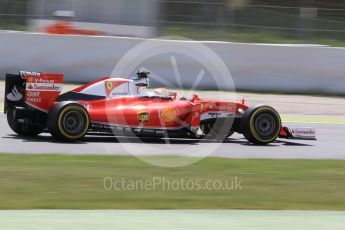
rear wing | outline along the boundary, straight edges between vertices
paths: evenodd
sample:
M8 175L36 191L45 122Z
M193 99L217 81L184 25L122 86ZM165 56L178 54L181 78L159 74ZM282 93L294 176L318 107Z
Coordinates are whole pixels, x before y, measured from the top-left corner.
M5 93L5 97L4 110L5 114L9 107L30 107L45 112L49 111L51 105L59 95L62 89L64 77L63 74L44 73L21 71L20 70L19 74L6 74Z

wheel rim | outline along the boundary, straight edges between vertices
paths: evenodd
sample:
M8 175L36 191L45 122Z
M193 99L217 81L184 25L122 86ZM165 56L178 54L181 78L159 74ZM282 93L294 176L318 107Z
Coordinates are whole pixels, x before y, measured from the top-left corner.
M69 111L71 112L67 112L63 120L63 127L66 132L73 135L78 134L83 130L84 126L84 118L82 114L80 112L76 111Z
M258 115L256 119L255 120L255 127L256 131L260 136L265 137L269 137L275 134L276 128L276 122L273 116L269 113L263 113L259 115Z

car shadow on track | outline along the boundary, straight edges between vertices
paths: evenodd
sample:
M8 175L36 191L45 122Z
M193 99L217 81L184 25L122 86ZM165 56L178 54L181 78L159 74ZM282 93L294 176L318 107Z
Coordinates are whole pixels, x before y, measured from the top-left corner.
M94 136L90 135L85 137L82 141L74 142L67 142L59 141L54 139L49 135L39 135L35 137L25 137L14 134L10 134L2 138L22 140L23 142L50 143L63 144L78 145L82 145L90 143L126 143L159 144L176 144L197 145L205 143L220 143L220 142L216 140L208 139L182 139L174 138L166 139L162 138L142 137L128 137L102 136ZM313 145L304 143L292 142L284 140L278 140L274 143L267 145L262 146L265 147L277 147L282 145L289 146L315 146ZM250 143L244 138L231 138L224 139L221 143L228 144L237 144L247 146L259 146L254 144Z

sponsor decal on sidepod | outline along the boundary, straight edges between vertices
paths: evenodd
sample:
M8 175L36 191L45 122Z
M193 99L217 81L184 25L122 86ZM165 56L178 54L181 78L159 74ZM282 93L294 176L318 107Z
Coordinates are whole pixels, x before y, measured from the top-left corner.
M137 119L139 123L145 123L149 121L150 119L150 113L148 112L139 112L137 115Z
M169 106L165 107L160 110L160 117L162 122L167 123L171 123L175 121L178 116L178 113L177 108Z

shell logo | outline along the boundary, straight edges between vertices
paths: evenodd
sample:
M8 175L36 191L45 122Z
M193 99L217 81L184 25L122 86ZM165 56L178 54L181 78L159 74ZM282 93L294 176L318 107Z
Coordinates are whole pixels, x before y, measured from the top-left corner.
M28 84L29 83L33 82L33 77L28 77L27 80Z
M163 107L165 108L161 109L160 113L160 117L162 121L162 122L167 123L171 123L175 121L178 116L178 110L174 107L169 106L167 107Z

